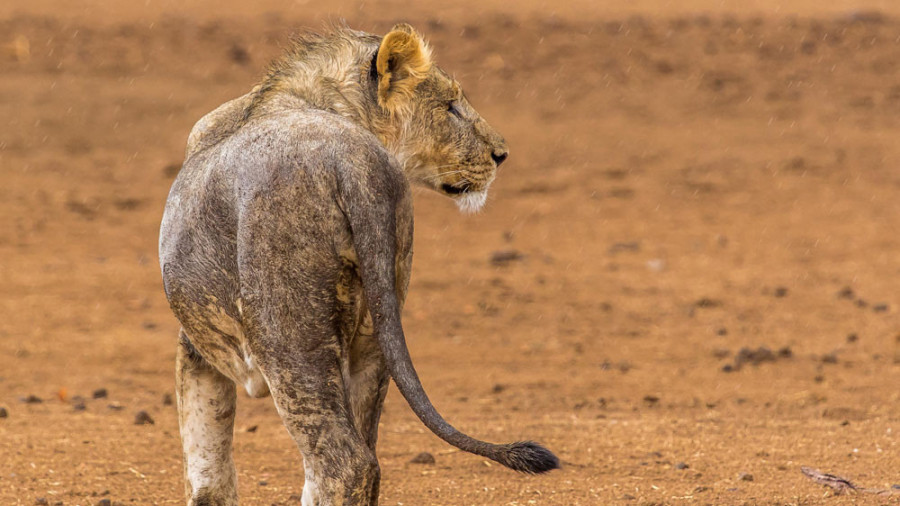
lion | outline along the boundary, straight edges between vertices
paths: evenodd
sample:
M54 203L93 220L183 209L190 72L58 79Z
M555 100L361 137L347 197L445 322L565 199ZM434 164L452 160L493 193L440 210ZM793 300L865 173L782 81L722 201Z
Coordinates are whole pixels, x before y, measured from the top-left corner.
M171 187L161 225L159 255L166 296L181 326L176 359L176 393L183 450L186 493L189 505L234 505L238 500L232 449L237 383L253 397L272 396L279 414L302 455L305 474L302 505L377 505L380 473L375 451L379 419L390 377L424 425L449 444L525 473L542 473L559 467L556 455L532 441L493 445L464 435L446 422L429 401L411 362L400 319L411 270L413 226L411 184L428 187L455 200L462 212L480 210L499 166L508 156L507 144L469 104L458 83L433 63L429 47L411 26L399 23L384 38L343 27L299 37L249 93L223 105L201 119L189 134L184 165Z

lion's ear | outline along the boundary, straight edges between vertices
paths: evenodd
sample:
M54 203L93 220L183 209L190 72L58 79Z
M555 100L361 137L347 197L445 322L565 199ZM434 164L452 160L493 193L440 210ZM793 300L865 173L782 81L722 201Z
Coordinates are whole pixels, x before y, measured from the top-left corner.
M398 24L384 37L378 51L376 62L376 68L378 76L378 98L379 104L393 114L406 103L410 101L418 84L423 80L432 66L430 53L430 49L414 29L408 24Z

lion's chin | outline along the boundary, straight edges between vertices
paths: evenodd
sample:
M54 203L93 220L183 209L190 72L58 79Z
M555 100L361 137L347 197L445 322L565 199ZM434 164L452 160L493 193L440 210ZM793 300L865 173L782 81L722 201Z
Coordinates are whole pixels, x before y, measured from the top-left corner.
M454 199L461 213L466 214L474 214L480 211L483 207L487 198L487 190L483 190L479 191L469 191L460 194Z

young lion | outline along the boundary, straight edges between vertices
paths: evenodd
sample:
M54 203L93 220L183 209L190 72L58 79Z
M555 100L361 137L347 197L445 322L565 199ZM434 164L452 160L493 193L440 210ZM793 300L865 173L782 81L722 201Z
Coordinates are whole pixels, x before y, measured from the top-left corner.
M272 393L279 414L302 453L305 471L302 505L377 505L379 469L375 454L378 421L390 376L424 425L449 444L527 473L543 473L559 466L553 453L532 442L497 445L475 440L451 427L432 406L411 363L399 318L410 274L413 225L409 182L423 185L454 198L463 212L480 209L498 166L508 157L505 141L470 106L457 83L431 62L429 48L409 25L400 24L383 38L342 28L328 34L304 36L271 68L262 83L245 96L225 104L199 121L189 136L185 163L170 192L161 227L160 258L166 294L181 327L175 376L189 505L237 504L236 473L231 455L236 382L254 397Z

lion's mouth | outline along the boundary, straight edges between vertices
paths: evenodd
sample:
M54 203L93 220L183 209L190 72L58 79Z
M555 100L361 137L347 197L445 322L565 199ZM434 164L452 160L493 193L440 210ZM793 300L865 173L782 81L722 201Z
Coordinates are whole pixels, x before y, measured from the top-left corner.
M445 183L441 185L441 190L448 194L455 195L463 194L469 191L471 187L470 183L466 181L462 181L454 185Z

